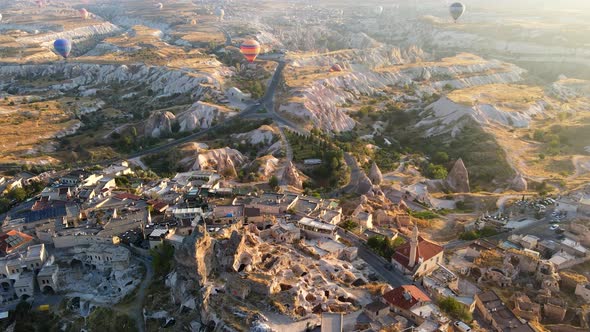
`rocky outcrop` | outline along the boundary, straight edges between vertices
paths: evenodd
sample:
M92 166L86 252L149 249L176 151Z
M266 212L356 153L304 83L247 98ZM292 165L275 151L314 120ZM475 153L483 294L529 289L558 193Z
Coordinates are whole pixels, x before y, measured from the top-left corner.
M445 181L446 186L453 192L460 193L466 193L470 192L469 179L468 172L462 160L463 159L458 159L449 173Z
M265 180L271 177L271 176L276 170L279 163L278 159L271 155L267 155L256 159L255 161L259 166L257 171L258 175L260 175L263 180Z
M167 96L175 94L185 94L190 93L193 98L197 100L212 89L220 90L221 84L217 77L231 75L231 71L223 67L220 63L215 61L212 66L219 66L218 70L211 73L199 72L188 69L173 69L161 66L150 66L142 64L117 65L111 64L94 64L63 62L49 64L7 65L0 66L0 86L12 84L17 78L36 79L47 77L62 77L62 83L47 87L47 89L58 91L85 90L95 87L100 87L114 83L136 86L140 84L145 85L145 90L151 90L155 96ZM26 89L17 93L26 93ZM27 88L18 86L21 90Z
M116 33L121 31L121 28L109 22L101 22L103 23L79 27L60 32L50 33L40 35L36 35L19 38L16 40L20 43L27 44L47 44L47 46L55 40L62 38L74 41L81 41L93 38L100 38L100 37Z
M278 135L278 131L274 128L268 125L264 125L250 132L233 135L236 139L248 144L255 145L261 144L267 146L272 144L276 140Z
M236 115L235 111L216 105L198 101L191 106L188 110L178 115L178 121L180 125L180 132L191 131L198 129L205 129L210 127L215 123L221 122Z
M302 188L303 181L299 173L299 172L292 162L288 162L287 166L285 168L281 182L284 185L286 185L294 187L300 189Z
M212 169L225 176L235 176L238 170L248 159L237 150L226 147L224 148L210 150L199 153L191 169L193 170L206 169Z
M363 195L370 193L372 193L373 185L371 181L364 172L360 172L357 188L356 186L356 194Z
M528 128L533 118L539 119L550 116L546 111L547 103L542 100L537 101L529 105L526 109L514 110L507 110L498 106L487 104L479 104L472 106L466 106L455 102L446 97L443 97L438 100L424 109L421 114L424 118L415 126L424 128L423 136L427 137L446 133L450 133L453 137L460 133L464 126L468 125L472 121L482 126L497 124L509 127L522 128Z
M522 175L523 174L518 174L513 180L511 183L511 189L512 189L516 191L523 192L528 190L528 184L526 180Z
M374 185L380 185L383 180L383 177L381 172L379 168L375 162L374 161L369 172L369 178Z
M172 126L176 119L175 115L171 112L157 111L151 114L147 120L145 126L145 135L149 137L160 138L163 134L172 133Z
M450 86L457 89L475 86L498 83L512 83L522 80L523 69L513 65L494 60L489 61L471 54L464 54L438 62L423 63L419 66L398 66L418 60L417 56L409 52L408 58L403 58L404 52L399 56L383 56L384 51L380 48L376 53L381 54L381 58L374 63L362 62L367 57L356 54L348 54L349 58L343 59L339 63L346 67L352 67L356 70L339 75L333 75L292 88L290 93L293 97L290 102L281 105L280 110L328 131L338 132L351 130L355 125L344 106L351 100L356 100L361 96L369 96L381 94L389 86L413 86L418 96L438 93L446 87ZM297 59L290 65L294 67L320 65L327 61L321 56L317 58ZM430 79L424 80L424 71L430 72ZM358 60L363 66L355 66ZM327 59L335 61L339 57Z

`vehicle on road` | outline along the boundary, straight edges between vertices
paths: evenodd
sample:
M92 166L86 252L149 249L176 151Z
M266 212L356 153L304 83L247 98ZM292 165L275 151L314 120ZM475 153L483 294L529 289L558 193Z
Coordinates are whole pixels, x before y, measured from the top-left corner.
M460 331L463 332L470 332L471 330L470 326L465 323L461 321L455 321L453 325Z
M390 270L390 271L393 270L393 265L390 263L388 263L384 265L385 269Z
M558 229L559 227L559 225L554 224L550 226L550 230L553 230L554 231Z

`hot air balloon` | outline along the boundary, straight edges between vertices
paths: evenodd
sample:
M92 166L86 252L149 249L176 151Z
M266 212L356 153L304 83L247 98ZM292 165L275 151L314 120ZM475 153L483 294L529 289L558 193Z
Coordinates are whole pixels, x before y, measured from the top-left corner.
M330 69L329 71L332 72L341 72L343 71L342 67L338 64L334 64Z
M215 14L219 19L221 21L223 20L224 16L225 13L223 8L218 8L220 7L216 8L215 13Z
M158 9L162 9L163 8L163 4L162 3L158 3L154 6Z
M260 44L255 40L245 40L240 47L240 50L249 63L253 63L260 52Z
M450 9L450 13L455 22L460 18L465 11L465 7L462 3L458 2L454 2L456 3L451 4Z
M83 8L79 10L80 16L81 14L82 19L88 19L89 17L89 12L84 8Z
M374 8L374 13L378 16L380 16L381 15L383 11L383 7L382 6L378 6Z
M68 57L71 51L72 46L70 41L66 39L56 39L54 43L54 48L58 54L65 58L64 59Z

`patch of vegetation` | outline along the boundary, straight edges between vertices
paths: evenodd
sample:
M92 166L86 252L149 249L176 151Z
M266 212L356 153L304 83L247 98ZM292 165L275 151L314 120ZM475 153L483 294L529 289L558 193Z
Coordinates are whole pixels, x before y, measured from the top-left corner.
M392 257L395 252L394 242L387 238L383 236L372 236L368 238L367 243L370 249L387 260L391 260Z
M239 118L234 118L225 122L217 128L210 130L207 134L206 139L210 140L224 138L228 138L231 134L248 132L256 129L263 125L268 125L272 124L272 120L267 118L263 120L247 121L243 120ZM228 140L226 146L232 141Z
M145 156L142 160L149 168L162 177L172 177L177 172L181 172L185 170L178 164L182 158L181 152L176 149L172 149L166 151Z
M269 180L268 183L270 187L274 190L276 190L277 189L279 185L279 181L277 177L273 175Z
M124 332L128 331L130 332L138 330L134 320L130 316L118 313L110 308L99 307L92 311L88 318L87 325L89 331L111 331Z
M547 130L538 129L533 132L532 137L533 140L544 143L543 146L543 153L547 155L582 154L586 153L585 148L587 145L590 129L590 125L585 124L583 125L568 126L557 124L552 126Z
M442 165L436 165L432 163L428 163L426 167L423 167L422 172L423 174L429 178L436 179L444 179L447 177L448 173L447 169Z
M548 164L546 168L549 171L558 173L562 175L563 176L567 176L571 174L575 171L575 168L572 161L570 159L566 159L558 160L552 159Z
M167 275L170 271L172 267L172 263L174 254L174 247L164 241L159 247L154 249L150 249L150 254L152 258L152 263L154 270L155 276L163 276Z
M471 313L457 300L450 296L441 298L438 303L441 310L446 313L453 318L458 319L465 322L469 322L473 320Z
M498 232L496 229L489 227L484 227L483 229L479 230L475 230L462 233L459 235L459 239L468 241L488 237L490 237L498 234Z
M358 228L359 227L358 223L355 222L349 219L347 219L339 224L339 226L346 230L351 231L351 232Z
M14 310L9 311L9 318L0 322L0 330L4 331L8 331L8 326L15 322L14 332L46 331L59 331L59 317L50 312L43 312L33 309L31 305L26 301L19 302Z
M24 201L35 196L41 192L45 186L42 182L34 181L30 183L23 186L22 188L18 187L14 188L7 192L6 192L4 196L0 197L0 214L9 211L11 207Z
M419 219L430 220L434 219L439 218L439 215L433 212L428 210L423 210L425 211L410 211L410 215L414 217Z
M287 137L292 147L293 153L293 157L296 162L302 162L306 159L320 159L322 164L301 170L315 181L311 183L307 182L303 184L305 188L333 188L346 182L346 170L343 151L337 146L331 142L329 138L324 136L319 131L313 130L310 135L305 136L290 132L286 132Z

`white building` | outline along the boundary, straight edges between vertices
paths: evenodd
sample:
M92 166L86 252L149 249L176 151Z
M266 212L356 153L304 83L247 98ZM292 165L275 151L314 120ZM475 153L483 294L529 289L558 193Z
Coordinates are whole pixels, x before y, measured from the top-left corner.
M37 275L37 282L41 291L45 293L54 293L58 291L58 277L59 267L56 265L44 265Z
M297 225L301 230L308 238L319 238L323 237L328 238L335 240L338 238L337 231L337 226L321 222L307 217L304 217L297 221Z
M148 238L151 250L160 247L163 242L164 238L169 234L169 229L156 228L149 234Z

